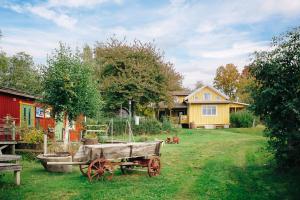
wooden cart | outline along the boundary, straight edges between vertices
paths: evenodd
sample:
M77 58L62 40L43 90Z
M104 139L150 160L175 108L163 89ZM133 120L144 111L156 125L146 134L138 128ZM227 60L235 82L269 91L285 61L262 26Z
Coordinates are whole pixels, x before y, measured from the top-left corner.
M73 162L65 162L61 163L53 162L49 162L46 164L60 164L79 165L80 170L84 176L88 177L90 181L96 180L100 178L104 178L111 179L113 175L113 172L116 167L120 167L122 173L125 174L133 170L138 170L138 168L147 168L147 172L150 177L159 175L161 169L160 154L160 150L162 141L156 141L154 142L142 142L128 143L106 144L84 145L80 147L78 151L74 156Z

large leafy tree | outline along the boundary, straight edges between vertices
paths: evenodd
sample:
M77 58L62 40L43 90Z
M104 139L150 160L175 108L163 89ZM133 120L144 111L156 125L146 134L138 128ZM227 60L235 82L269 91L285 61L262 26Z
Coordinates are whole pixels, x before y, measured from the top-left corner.
M267 126L266 133L270 139L269 142L270 146L274 151L275 156L278 162L282 166L300 166L300 28L296 28L278 37L273 40L271 50L258 53L256 53L255 59L250 70L256 81L252 94L254 100L253 107L254 111L263 118Z
M32 57L24 52L20 52L16 54L9 58L4 52L0 52L0 86L12 88L24 91L33 94L41 94L41 74L38 67L34 63Z
M221 67L217 68L216 75L214 79L214 87L215 87L220 90L225 94L230 97L231 100L235 100L236 98L236 94L238 87L238 82L240 75L237 68L234 64L226 64L226 66L219 66Z
M164 100L171 101L171 96L170 91L181 88L181 84L182 76L175 71L172 64L164 61L162 54L158 51L152 43L143 43L137 40L130 44L125 41L121 41L113 38L105 43L97 43L95 50L95 59L94 72L96 78L99 83L99 87L105 104L104 108L107 113L111 113L123 106L123 107L128 105L128 101L131 100L136 105L143 106L147 106L151 103L157 103Z
M73 54L70 48L60 43L59 47L47 61L47 67L44 73L43 86L43 97L42 101L47 105L51 106L53 115L58 119L63 115L67 115L67 122L70 120L74 120L81 114L91 117L95 116L99 110L101 104L99 91L96 89L96 85L92 78L92 72L89 66L85 64L77 53Z

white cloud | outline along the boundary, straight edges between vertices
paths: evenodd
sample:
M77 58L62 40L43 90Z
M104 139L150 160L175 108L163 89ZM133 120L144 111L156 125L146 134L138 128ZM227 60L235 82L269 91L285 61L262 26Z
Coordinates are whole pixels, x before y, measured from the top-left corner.
M200 51L199 53L201 57L208 58L233 58L237 56L248 55L251 53L253 53L255 51L261 51L269 49L269 47L268 42L241 42L237 43L233 43L232 47L226 49L211 51Z
M74 8L83 7L90 7L95 5L104 4L102 3L112 2L118 4L122 4L123 2L123 0L49 0L48 5L51 7L76 7Z
M28 5L27 10L34 14L38 16L46 19L52 21L59 26L62 27L69 29L73 28L77 22L77 20L65 14L63 14L53 11L55 10L50 10L50 9L44 6L29 6Z

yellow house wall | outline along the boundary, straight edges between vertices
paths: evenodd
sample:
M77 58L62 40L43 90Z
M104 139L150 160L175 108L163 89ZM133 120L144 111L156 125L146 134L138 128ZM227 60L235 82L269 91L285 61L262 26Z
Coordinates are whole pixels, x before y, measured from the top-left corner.
M188 108L189 121L190 123L193 122L198 126L207 125L214 124L212 125L223 124L229 124L229 105L227 104L217 104L216 107L216 115L214 116L206 116L202 114L202 106L206 105L204 104L190 104ZM209 104L212 105L214 104Z
M209 93L211 94L211 98L210 101L214 101L218 100L217 98L217 97L221 98L219 100L226 100L225 98L219 95L219 94L207 87L206 87L189 98L190 101L203 101L204 99L204 95L205 93ZM195 98L196 97L198 98Z

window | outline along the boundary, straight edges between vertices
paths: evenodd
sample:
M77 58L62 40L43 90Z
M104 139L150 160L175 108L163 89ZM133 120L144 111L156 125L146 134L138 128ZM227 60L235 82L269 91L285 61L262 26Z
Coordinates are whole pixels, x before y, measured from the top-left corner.
M211 94L209 93L204 93L204 100L210 100L211 98Z
M216 106L214 105L203 105L202 108L202 115L211 116L217 115L216 114Z
M217 95L216 100L220 101L222 99L220 98L222 97L218 96Z
M194 100L197 101L198 101L198 96L194 96Z

